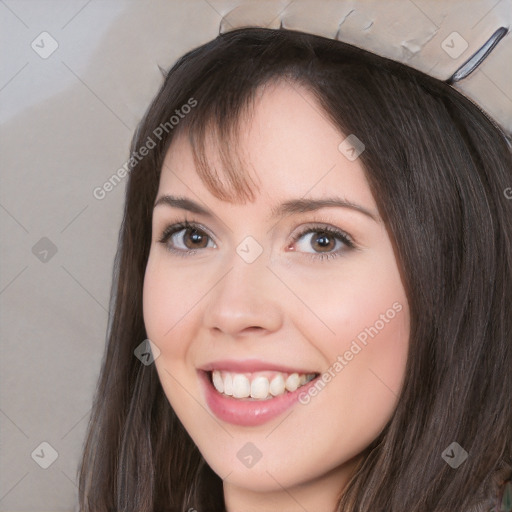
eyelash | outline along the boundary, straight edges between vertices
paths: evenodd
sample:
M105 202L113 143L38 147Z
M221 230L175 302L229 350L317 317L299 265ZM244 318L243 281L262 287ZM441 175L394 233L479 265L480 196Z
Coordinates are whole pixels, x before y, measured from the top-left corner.
M316 261L324 261L341 256L346 250L355 249L356 247L350 236L341 230L323 225L313 225L294 235L292 238L293 244L305 235L312 233L322 233L330 236L343 243L346 246L334 252L324 253L305 253L307 256ZM190 250L176 249L168 244L170 238L175 234L185 229L194 229L207 236L211 239L210 235L196 223L187 221L180 222L168 225L164 230L161 237L158 242L164 245L168 251L181 257L186 257L196 254L199 249Z

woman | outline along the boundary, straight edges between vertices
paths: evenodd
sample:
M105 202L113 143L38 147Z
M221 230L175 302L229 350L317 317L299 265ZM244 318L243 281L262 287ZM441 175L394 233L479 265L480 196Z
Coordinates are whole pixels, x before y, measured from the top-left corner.
M336 41L294 31L249 28L231 31L186 54L173 67L139 127L132 144L133 157L117 257L108 344L86 442L80 476L80 510L170 511L444 511L501 510L510 476L510 384L512 315L512 203L503 193L512 181L512 158L504 135L480 110L446 84L407 67Z

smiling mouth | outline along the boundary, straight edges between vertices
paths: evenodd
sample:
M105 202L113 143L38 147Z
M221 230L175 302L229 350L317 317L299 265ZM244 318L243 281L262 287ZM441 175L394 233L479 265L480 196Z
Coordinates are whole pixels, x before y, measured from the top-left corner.
M206 372L210 381L215 389L219 394L239 400L254 401L262 401L271 400L276 397L290 393L305 385L320 375L319 373L288 373L276 371L269 371L247 372L242 373L227 371L213 370Z

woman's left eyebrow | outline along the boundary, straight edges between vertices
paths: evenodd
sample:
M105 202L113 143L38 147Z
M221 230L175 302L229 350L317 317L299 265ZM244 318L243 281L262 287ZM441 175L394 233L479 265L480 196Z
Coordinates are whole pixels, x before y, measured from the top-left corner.
M271 209L271 218L308 212L328 207L338 207L351 209L363 214L379 223L378 214L374 213L362 206L338 197L332 197L321 199L295 199L286 201ZM212 219L215 215L208 209L188 198L169 195L163 195L158 198L154 204L154 208L164 204L171 207L183 209L197 214L201 214Z

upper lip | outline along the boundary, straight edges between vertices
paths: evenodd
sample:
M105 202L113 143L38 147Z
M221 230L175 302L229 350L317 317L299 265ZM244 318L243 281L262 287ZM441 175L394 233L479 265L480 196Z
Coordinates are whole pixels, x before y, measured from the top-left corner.
M208 363L198 368L199 370L208 371L218 370L245 373L263 371L275 371L285 373L295 373L304 374L319 373L308 369L286 366L281 364L255 359L233 360L225 359L223 360L219 360Z

